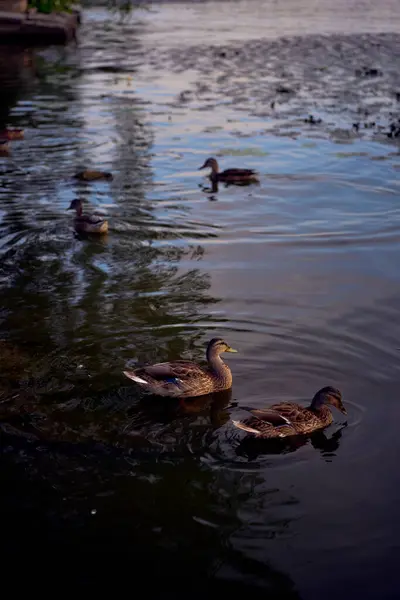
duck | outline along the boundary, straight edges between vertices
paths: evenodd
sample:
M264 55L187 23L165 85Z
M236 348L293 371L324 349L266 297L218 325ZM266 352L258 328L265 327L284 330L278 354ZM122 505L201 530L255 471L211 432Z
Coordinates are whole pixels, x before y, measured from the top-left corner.
M146 366L132 371L123 371L124 375L152 394L159 396L168 396L178 398L184 398L197 397L230 389L232 385L232 374L230 369L223 361L220 356L223 352L232 353L238 352L231 347L221 338L212 338L208 344L206 352L207 365L203 366L191 361L179 360Z
M316 119L313 115L309 115L309 117L305 119L304 118L304 123L310 124L313 125L321 124L322 123L322 119L318 118Z
M106 180L112 180L113 178L112 173L108 172L93 170L84 170L76 173L75 178L84 181L92 181L105 179Z
M0 140L12 141L13 140L19 140L24 139L24 130L22 129L8 129L8 128L1 131L0 132Z
M90 214L92 215L83 214L83 204L81 199L74 199L67 210L75 210L76 214L74 222L75 228L77 232L104 234L108 232L108 223L102 215Z
M319 390L314 396L309 406L305 407L295 403L284 402L275 404L263 409L240 407L253 416L242 421L232 420L234 426L258 437L265 438L281 438L298 435L306 435L326 427L333 422L333 416L329 406L333 406L346 416L347 413L342 401L342 396L339 390L329 385Z
M216 159L210 156L199 169L200 170L206 168L211 168L210 180L213 182L218 182L218 181L235 184L254 183L258 183L259 180L255 171L251 169L231 168L220 172L218 163Z

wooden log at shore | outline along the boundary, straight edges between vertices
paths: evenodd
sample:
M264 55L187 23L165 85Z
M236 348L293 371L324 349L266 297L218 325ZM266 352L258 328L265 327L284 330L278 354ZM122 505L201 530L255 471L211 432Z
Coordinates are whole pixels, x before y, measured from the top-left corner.
M39 45L41 46L49 44L64 44L76 38L76 34L80 19L79 13L75 12L71 13L52 13L48 14L31 12L26 13L10 12L0 11L0 42L11 43Z

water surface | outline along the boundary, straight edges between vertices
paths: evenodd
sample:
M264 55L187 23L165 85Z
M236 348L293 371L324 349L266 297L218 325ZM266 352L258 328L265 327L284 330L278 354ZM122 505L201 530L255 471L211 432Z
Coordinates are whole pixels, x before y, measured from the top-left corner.
M396 2L253 2L162 3L123 19L99 8L85 10L78 47L1 51L1 123L25 128L25 140L13 143L11 155L0 159L0 325L2 369L0 394L2 511L8 556L62 577L75 585L128 582L158 597L244 591L288 598L353 597L355 589L365 599L398 597L397 566L399 555L398 395L400 322L399 243L399 139L387 136L400 114L398 64L400 45L400 16ZM218 334L240 352L227 358L235 378L232 391L215 398L183 402L146 399L121 373L139 363L183 357L202 359L207 341ZM262 406L277 399L307 401L325 384L341 388L349 417L336 413L333 426L313 439L274 448L248 439L229 422L244 416L241 405ZM109 214L110 235L98 241L75 236L67 207L76 196ZM260 186L219 188L214 194L199 167L209 155L217 156L222 167L247 166L260 172ZM84 166L113 171L113 182L77 183L72 175ZM307 123L310 113L322 123ZM43 540L40 558L34 548Z

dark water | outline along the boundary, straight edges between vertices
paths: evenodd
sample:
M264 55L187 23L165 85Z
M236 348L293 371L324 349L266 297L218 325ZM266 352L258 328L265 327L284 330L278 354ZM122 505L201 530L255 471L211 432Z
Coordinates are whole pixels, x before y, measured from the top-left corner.
M0 351L1 493L2 547L8 562L24 574L15 584L44 591L55 576L61 589L129 585L131 592L170 598L242 591L269 598L399 598L397 570L400 554L399 400L400 298L399 138L389 138L390 124L400 117L400 15L396 2L270 2L163 4L124 20L101 9L86 10L78 47L39 50L1 49L1 123L25 128L25 140L13 143L10 157L0 158ZM240 353L228 358L234 377L233 392L185 403L146 399L121 373L139 363L183 357L202 359L208 339L223 335ZM335 422L326 432L301 443L275 447L246 439L229 421L244 416L239 406L291 399L305 402L325 384L341 388L349 417L335 413ZM261 185L247 188L222 187L213 195L198 168L210 154L218 156L222 167L245 165L260 171ZM104 240L80 239L74 234L67 206L76 195L109 213L110 233ZM71 176L84 166L113 171L113 182L78 184ZM311 114L323 121L317 126L303 122Z

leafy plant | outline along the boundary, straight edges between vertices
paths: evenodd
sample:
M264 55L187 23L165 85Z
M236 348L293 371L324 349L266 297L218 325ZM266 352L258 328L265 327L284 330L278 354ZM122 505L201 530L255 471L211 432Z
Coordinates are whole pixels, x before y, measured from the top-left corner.
M72 0L28 0L28 8L33 8L42 13L61 12L71 12L72 8L77 4Z

